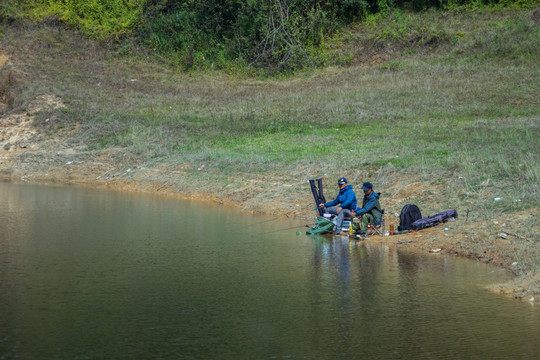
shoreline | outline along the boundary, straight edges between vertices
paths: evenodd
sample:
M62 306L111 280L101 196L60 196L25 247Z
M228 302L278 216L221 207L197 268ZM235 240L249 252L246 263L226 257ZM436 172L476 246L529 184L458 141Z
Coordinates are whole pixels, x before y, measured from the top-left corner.
M198 191L193 184L177 186L181 179L189 176L189 170L162 177L164 170L167 166L148 168L124 169L103 161L104 153L80 154L85 160L67 165L72 160L64 161L68 157L55 161L56 165L47 164L38 160L48 153L28 151L19 151L0 157L0 181L65 186L77 186L106 189L116 191L145 193L168 198L193 201L233 208L246 213L270 215L280 218L293 218L306 219L315 216L310 206L312 201L308 184L304 184L305 198L289 203L294 206L285 207L283 199L277 198L266 201L263 208L255 207L251 204L253 199L249 197L239 198L226 193L219 193L212 189L208 191ZM535 304L540 304L540 293L537 292L540 275L539 271L520 276L516 271L503 243L497 248L485 249L483 253L462 246L461 236L477 229L480 224L465 220L464 215L459 213L455 222L441 224L434 227L411 233L384 237L374 236L364 240L350 240L394 246L403 246L409 250L421 253L431 253L435 256L444 255L458 256L492 264L512 272L514 276L513 280L500 284L487 284L486 289L494 293ZM386 229L394 219L394 207L387 213ZM406 241L398 245L398 241ZM69 157L74 158L74 153Z

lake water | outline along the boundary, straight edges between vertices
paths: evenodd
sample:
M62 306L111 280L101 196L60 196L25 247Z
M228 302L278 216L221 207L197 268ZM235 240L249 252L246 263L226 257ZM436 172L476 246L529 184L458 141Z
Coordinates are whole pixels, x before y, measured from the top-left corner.
M507 279L511 275L500 269L476 262L447 256L410 253L405 247L371 245L339 238L309 237L305 235L305 221L249 216L229 209L138 194L128 194L84 188L38 186L0 182L0 359L529 359L540 358L540 308L492 294L483 289L485 285Z

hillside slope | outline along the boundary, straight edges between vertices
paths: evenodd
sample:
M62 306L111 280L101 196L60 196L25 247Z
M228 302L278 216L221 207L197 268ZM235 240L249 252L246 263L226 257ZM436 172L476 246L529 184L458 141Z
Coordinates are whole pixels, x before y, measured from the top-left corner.
M1 40L0 177L7 180L97 186L217 202L253 212L306 218L309 223L315 214L306 179L324 177L327 197L335 195L334 180L345 175L355 187L369 179L381 193L389 222L399 222L395 216L406 203L416 203L425 215L456 208L461 217L451 225L395 237L370 239L388 244L462 255L508 267L518 276L516 283L494 288L517 297L540 299L539 154L540 112L537 95L540 91L538 9L466 13L453 12L395 13L374 23L356 25L341 33L327 52L342 64L283 78L260 79L217 72L182 72L160 62L133 44L97 43L54 22L35 24L20 22L4 28ZM397 245L397 240L414 240L406 245Z

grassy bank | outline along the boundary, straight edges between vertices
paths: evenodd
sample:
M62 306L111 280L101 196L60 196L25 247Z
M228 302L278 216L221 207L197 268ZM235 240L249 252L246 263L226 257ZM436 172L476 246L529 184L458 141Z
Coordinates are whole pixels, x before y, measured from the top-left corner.
M540 270L539 203L540 110L537 97L540 92L538 9L470 12L393 13L341 32L326 55L334 66L289 77L267 79L243 78L222 73L183 73L162 64L130 43L108 46L90 41L55 24L6 27L0 43L18 65L18 93L11 112L24 111L26 104L40 94L52 94L63 99L66 109L38 112L34 123L47 137L73 129L68 142L74 146L83 146L85 151L121 147L130 154L119 167L143 167L182 168L189 176L172 179L180 192L196 188L249 203L282 202L308 209L312 202L304 180L321 176L330 181L345 174L355 184L370 180L383 192L387 206L398 212L405 203L419 203L426 215L454 207L468 217L461 230L464 239L456 246L465 252L481 257L499 241L497 237L502 230L512 233L506 256L517 274L530 274ZM399 192L412 182L423 186L405 197ZM258 211L265 211L264 206L254 207ZM205 163L204 172L196 169Z

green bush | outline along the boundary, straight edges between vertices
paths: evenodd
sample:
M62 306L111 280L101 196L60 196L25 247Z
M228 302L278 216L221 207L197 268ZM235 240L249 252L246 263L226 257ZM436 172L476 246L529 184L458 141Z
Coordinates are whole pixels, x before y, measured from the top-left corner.
M139 22L141 16L141 12L146 0L88 0L84 1L72 0L29 0L25 1L33 8L32 14L38 18L43 18L49 16L56 16L61 20L81 30L85 33L98 39L104 39L112 37L118 37L124 34L132 32L136 27Z
M0 0L0 24L9 23L13 22L17 18L19 17L19 10L25 7L25 1L9 0Z
M430 8L460 8L477 9L487 6L504 6L521 7L536 4L537 0L325 0L99 0L0 0L0 22L12 21L20 12L39 18L54 16L93 37L100 39L117 38L133 31L135 38L154 52L176 66L207 69L258 68L268 72L286 72L307 67L327 64L329 60L329 41L335 41L334 34L348 24L365 18L370 14L392 15L395 25L379 33L379 40L406 41L410 43L446 43L453 40L446 33L436 32L427 25L411 35L407 17L399 16L401 7L418 11Z
M205 0L193 1L149 0L144 8L142 25L139 33L142 41L152 49L162 54L175 53L177 58L183 59L186 67L212 66L223 67L230 61L237 61L257 67L267 67L287 70L299 68L317 61L317 53L326 36L342 25L362 17L367 11L369 4L364 0L335 0L323 2L312 0L271 1L267 0L231 0L227 1Z

